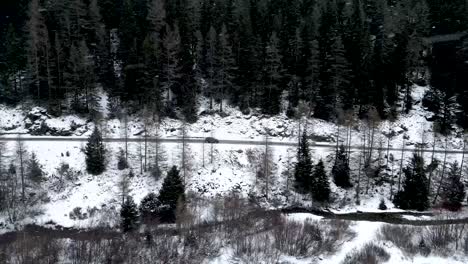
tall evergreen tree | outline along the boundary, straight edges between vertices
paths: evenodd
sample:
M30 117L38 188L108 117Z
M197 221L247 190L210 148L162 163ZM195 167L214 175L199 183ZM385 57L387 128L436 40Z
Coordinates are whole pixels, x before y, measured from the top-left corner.
M335 184L340 187L344 188L348 188L352 187L352 185L350 181L350 170L348 160L348 156L344 146L342 144L337 152L335 160L334 165L332 169L332 173Z
M141 216L144 220L148 220L149 221L157 218L158 217L159 209L161 205L160 201L158 199L157 195L154 193L150 193L147 195L141 200L139 210Z
M334 41L336 34L336 6L331 2L327 2L323 8L322 15L320 19L319 36L319 85L317 95L315 99L316 106L314 110L314 116L321 119L327 120L331 120L334 112L333 110L336 103L336 99L331 72L330 57L332 53Z
M347 100L354 100L354 104L358 104L361 108L361 114L367 110L362 107L366 105L371 105L369 94L370 89L369 66L370 68L369 59L371 56L370 37L369 28L365 12L363 6L363 1L359 0L353 0L351 6L351 12L347 12L346 23L344 29L343 41L346 48L346 56L351 66L352 73L351 88L347 95Z
M351 72L350 67L347 60L345 56L345 50L340 36L336 36L331 48L331 54L327 57L330 74L331 90L336 97L334 100L335 102L334 109L336 109L338 105L349 108L353 105L350 105L348 95L352 93L347 90L350 88Z
M161 31L166 24L166 16L165 1L163 0L151 0L149 4L147 19L149 21L150 27L150 31L157 33L161 32Z
M465 199L465 187L461 180L460 173L461 169L456 161L451 166L449 173L442 190L441 196L443 200L443 206L448 209L452 211L457 211L461 209L462 203Z
M235 62L233 55L232 48L230 42L230 38L228 34L226 25L223 24L219 37L217 53L218 70L216 72L217 99L219 100L220 106L220 112L224 111L223 110L223 101L226 97L226 94L232 95L233 91L234 79L234 73L236 69Z
M283 78L282 73L282 65L281 61L282 57L279 51L279 40L275 32L273 32L266 47L265 55L265 66L264 81L265 85L262 97L263 101L262 108L264 113L273 115L279 113L281 109L281 93L280 84Z
M27 169L28 169L27 173L27 177L34 182L38 183L45 179L43 178L44 174L44 173L41 167L37 158L36 154L33 152L29 161Z
M158 197L162 207L160 213L161 221L168 222L174 222L176 217L175 214L176 208L179 202L180 201L185 202L185 187L179 173L179 171L175 165L169 171L164 181Z
M317 201L321 203L325 203L329 201L330 199L331 189L330 189L328 177L325 170L323 161L321 160L314 166L314 170L312 176L312 190L311 188L312 198L316 201Z
M86 156L85 160L86 162L86 168L89 174L98 175L105 171L105 151L101 134L96 125L94 130L90 137L88 138L88 142L85 148L85 152Z
M181 44L180 36L179 31L177 25L173 30L168 26L163 43L164 51L162 79L161 85L166 95L165 101L166 105L166 113L172 108L172 99L171 95L175 90L180 83L181 73L181 66L179 60Z
M121 206L120 215L121 219L121 223L120 225L123 232L128 232L133 231L138 227L139 221L139 214L137 206L133 200L132 196L127 196L125 200Z
M26 29L28 33L27 49L28 53L28 61L30 74L31 92L38 99L42 99L47 98L48 94L47 79L47 71L46 67L47 61L47 54L49 51L49 39L47 27L45 23L45 19L41 11L42 9L38 0L32 0L29 7L29 21L27 22Z
M206 69L205 78L207 81L206 89L207 89L206 95L208 96L209 100L209 106L211 111L213 108L213 103L215 95L215 74L217 70L217 64L216 57L217 49L216 51L217 45L217 34L213 26L211 26L208 32L205 43L206 45L206 53L205 57L206 62L205 69Z
M297 190L301 192L306 193L310 191L312 186L312 171L313 167L310 155L309 145L307 139L307 134L304 130L298 149L297 158L297 162L295 166L294 174L295 180L295 186Z
M412 158L410 163L404 170L405 179L403 183L403 189L395 195L394 202L396 206L402 209L410 209L422 211L427 209L429 206L429 202L428 197L429 193L428 186L428 180L426 174L423 157L416 153L415 153Z
M0 91L0 100L1 100L7 103L16 103L21 99L20 97L23 93L23 87L19 76L26 63L21 40L20 36L13 25L14 24L9 24L7 30L4 43L5 56L4 56L3 63L0 63L0 83L4 82L4 87ZM2 61L1 52L0 54L0 61Z

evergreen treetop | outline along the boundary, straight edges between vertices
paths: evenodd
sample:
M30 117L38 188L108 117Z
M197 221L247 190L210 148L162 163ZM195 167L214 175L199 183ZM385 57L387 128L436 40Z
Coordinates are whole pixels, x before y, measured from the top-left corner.
M105 151L101 134L96 125L94 130L90 137L88 138L88 142L85 148L85 152L86 156L85 158L86 164L86 168L89 173L94 175L98 175L105 171Z
M408 165L404 170L405 179L403 183L402 190L395 195L394 202L396 206L400 208L405 210L410 209L422 211L429 208L429 199L428 180L426 176L426 172L423 157L416 153L415 153L412 158L410 163Z
M465 187L461 180L461 170L457 162L454 162L451 167L448 173L448 176L444 184L442 191L441 196L443 200L443 206L448 209L453 211L457 211L460 209L465 198Z
M134 230L138 227L139 221L139 215L137 207L131 196L128 196L124 201L122 205L120 213L121 219L121 227L123 232L129 232Z
M348 156L343 145L341 145L338 151L337 151L335 160L334 165L332 169L332 173L335 184L340 187L344 188L348 188L352 187L352 185L350 181L350 170L348 162Z
M295 185L296 189L300 192L306 193L311 190L312 182L312 171L313 167L310 155L309 145L307 139L307 133L308 132L304 131L298 148L297 161L294 172L295 181Z
M162 221L173 222L175 219L175 211L179 201L185 202L185 187L181 178L180 173L176 166L173 166L169 171L166 176L162 185L158 198L160 202L162 207L161 218Z
M314 167L314 169L312 177L312 198L316 201L320 202L321 203L325 203L329 202L330 198L331 191L329 183L328 177L325 170L324 164L322 160L320 160Z

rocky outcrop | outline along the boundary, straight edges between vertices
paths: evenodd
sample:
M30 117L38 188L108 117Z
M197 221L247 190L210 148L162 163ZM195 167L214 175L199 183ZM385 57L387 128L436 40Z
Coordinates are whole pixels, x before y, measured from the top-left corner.
M31 111L26 114L24 121L25 127L31 135L38 135L61 136L69 136L74 135L77 130L86 124L79 124L73 120L68 120L62 119L60 120L54 119L48 114L46 109L41 107L34 107Z

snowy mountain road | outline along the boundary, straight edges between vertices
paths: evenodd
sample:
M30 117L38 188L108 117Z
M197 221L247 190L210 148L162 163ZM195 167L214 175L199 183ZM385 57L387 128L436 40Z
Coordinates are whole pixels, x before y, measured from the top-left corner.
M86 137L40 136L28 136L19 137L15 136L8 136L0 137L0 142L16 141L20 140L26 142L30 141L35 142L42 142L46 141L57 142L85 142L89 139ZM187 143L192 144L212 144L217 145L221 144L230 145L243 145L260 146L265 145L265 140L249 140L241 139L243 140L227 139L217 139L219 143L207 143L205 138L197 137L185 138ZM461 150L450 150L426 148L419 148L409 147L404 149L400 148L394 148L390 147L388 151L399 152L403 151L406 152L413 152L417 150L424 153L431 153L433 152L441 154L447 153L448 154L468 154L468 150L465 151ZM149 136L146 140L148 143L152 143L156 142L177 144L182 143L184 139L180 138L163 138L157 139ZM295 141L268 141L269 146L297 147L297 142ZM310 148L318 148L333 149L337 147L335 143L310 142ZM125 142L126 138L103 138L104 142ZM146 138L140 137L136 138L134 137L129 137L126 142L144 142ZM351 150L362 150L364 146L351 146ZM387 151L387 148L372 148L376 151L380 150Z

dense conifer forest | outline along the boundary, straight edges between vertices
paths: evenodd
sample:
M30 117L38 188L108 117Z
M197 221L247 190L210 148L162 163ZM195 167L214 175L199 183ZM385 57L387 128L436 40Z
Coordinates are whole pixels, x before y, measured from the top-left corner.
M439 123L440 132L449 132L455 122L467 128L468 99L466 71L467 53L464 32L468 24L467 5L465 0L442 1L438 0L220 0L5 0L0 5L0 103L17 104L27 99L43 104L52 113L61 116L62 112L87 114L96 119L96 93L101 87L110 95L112 113L118 116L120 107L124 106L132 111L145 108L156 116L182 117L191 123L197 119L198 97L207 97L211 110L223 112L223 102L236 106L246 113L254 107L271 116L284 111L290 116L295 116L299 102L304 102L311 106L315 117L330 121L337 120L348 111L355 111L363 118L376 111L381 118L395 118L402 112L410 112L414 102L411 96L412 84L432 84L424 99L424 105L434 113L433 119Z

